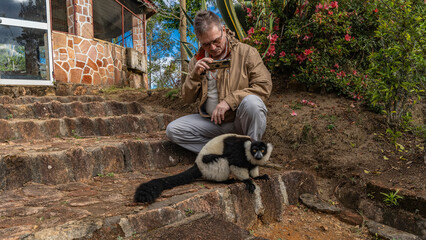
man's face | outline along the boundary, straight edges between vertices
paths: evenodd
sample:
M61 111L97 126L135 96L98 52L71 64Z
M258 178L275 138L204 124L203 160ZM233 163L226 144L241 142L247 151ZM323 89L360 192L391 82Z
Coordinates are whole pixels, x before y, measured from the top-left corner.
M214 58L218 57L222 54L225 49L225 36L226 34L224 30L224 27L220 28L219 29L216 25L212 25L207 32L199 36L197 36L203 49L208 52L211 57Z

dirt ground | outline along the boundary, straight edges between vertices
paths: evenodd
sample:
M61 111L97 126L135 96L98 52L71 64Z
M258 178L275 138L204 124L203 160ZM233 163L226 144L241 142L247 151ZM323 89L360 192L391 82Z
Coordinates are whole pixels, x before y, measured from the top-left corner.
M326 240L356 240L369 239L369 234L364 226L353 226L342 222L333 216L328 214L323 214L311 211L302 205L291 205L286 207L285 215L282 222L267 225L261 224L259 226L255 226L250 232L257 237L262 237L273 240Z
M389 184L394 188L416 192L426 192L425 174L426 170L425 156L425 139L411 132L404 132L396 141L399 145L391 144L390 135L386 133L385 116L369 111L359 102L332 94L321 94L302 90L284 85L279 79L275 79L273 93L267 102L268 114L268 124L264 141L274 144L274 151L271 158L273 163L278 165L287 170L304 170L312 173L319 179L318 186L320 196L323 200L339 205L336 195L336 189L346 186L363 186L367 181L376 180ZM359 228L345 224L326 214L315 213L300 207L294 207L288 211L294 214L294 218L284 220L291 224L273 224L252 230L255 235L275 239L366 239L365 228ZM120 100L135 99L140 102L145 102L149 108L155 111L169 113L176 117L196 112L196 105L185 104L167 90L155 90L151 94L136 92L128 92L117 96ZM418 105L413 113L413 123L417 125L425 125L425 105L423 101L423 105Z

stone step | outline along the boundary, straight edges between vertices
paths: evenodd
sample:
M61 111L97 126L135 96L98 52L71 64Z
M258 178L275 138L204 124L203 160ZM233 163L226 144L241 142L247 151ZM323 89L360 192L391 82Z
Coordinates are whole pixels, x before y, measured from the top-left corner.
M79 102L100 102L105 101L105 98L101 96L95 95L91 95L69 96L43 96L39 97L35 96L26 96L15 98L8 96L3 96L5 95L1 96L0 97L0 104L13 104L20 105L24 104L41 103L45 103L55 101L63 103L69 103L78 101Z
M0 190L18 188L31 181L46 184L60 184L78 181L85 181L102 174L127 172L137 170L169 167L180 163L191 162L195 161L195 155L159 136L165 136L164 132L150 136L146 134L77 139L73 138L53 139L49 141L17 142L0 143Z
M78 138L88 136L109 136L130 133L147 133L164 130L167 124L172 120L172 116L167 114L141 114L139 115L126 115L106 117L92 117L64 118L41 120L4 120L0 119L0 141L23 140L47 139L61 137L73 137Z
M207 239L232 239L218 237L223 236L230 236L245 235L243 230L236 231L235 225L241 228L247 229L254 226L259 219L263 222L276 222L281 220L287 205L296 204L300 193L316 193L316 184L313 176L304 172L295 171L281 172L272 169L262 168L261 172L267 172L272 178L267 181L256 181L257 190L252 194L248 193L243 183L228 185L203 181L196 182L165 191L157 201L150 205L135 205L131 204L134 191L139 184L154 178L177 173L189 167L189 164L166 169L162 172L155 170L146 170L142 172L132 172L108 176L96 177L91 181L70 183L54 185L46 185L35 183L29 183L21 188L3 192L0 196L0 239L21 239L25 240L58 239L163 239L174 231L183 234L181 230L190 225L197 226L201 223L228 222L227 227L219 228L217 232L211 231L212 236ZM215 227L210 225L203 227L204 231ZM193 229L193 234L202 234L198 229Z
M94 102L82 102L78 101L69 103L64 103L57 101L50 101L52 102L43 103L35 102L37 103L19 105L15 104L0 104L0 119L12 120L13 119L37 119L60 118L66 117L70 118L81 117L91 117L114 116L118 116L128 114L134 114L147 113L140 103L134 102L118 102L114 101Z

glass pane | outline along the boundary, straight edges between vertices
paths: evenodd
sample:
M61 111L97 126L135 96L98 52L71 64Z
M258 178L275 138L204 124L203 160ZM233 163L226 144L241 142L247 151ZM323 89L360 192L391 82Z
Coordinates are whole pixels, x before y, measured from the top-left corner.
M51 0L52 17L52 26L53 30L61 31L64 32L68 32L67 13L66 0Z
M42 22L47 22L46 11L46 0L0 0L0 17L14 18L16 19L33 21Z
M111 42L117 43L117 38L122 35L122 25L121 6L113 0L106 0L104 1L93 1L93 7L94 29L94 34L95 38L101 39L106 41Z
M43 30L19 27L5 26L0 25L0 79L17 79L40 80L47 80L47 74L46 67L47 57L46 51L47 45L47 30Z

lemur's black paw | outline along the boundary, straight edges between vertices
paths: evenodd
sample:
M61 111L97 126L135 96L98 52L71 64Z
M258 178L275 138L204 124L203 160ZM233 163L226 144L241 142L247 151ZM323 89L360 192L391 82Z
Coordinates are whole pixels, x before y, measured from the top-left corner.
M254 192L256 188L256 186L252 183L253 182L249 179L242 181L245 183L246 187L245 189L248 190L249 193L254 193Z
M266 174L264 174L264 175L253 178L256 180L265 180L266 181L270 179L270 177Z

